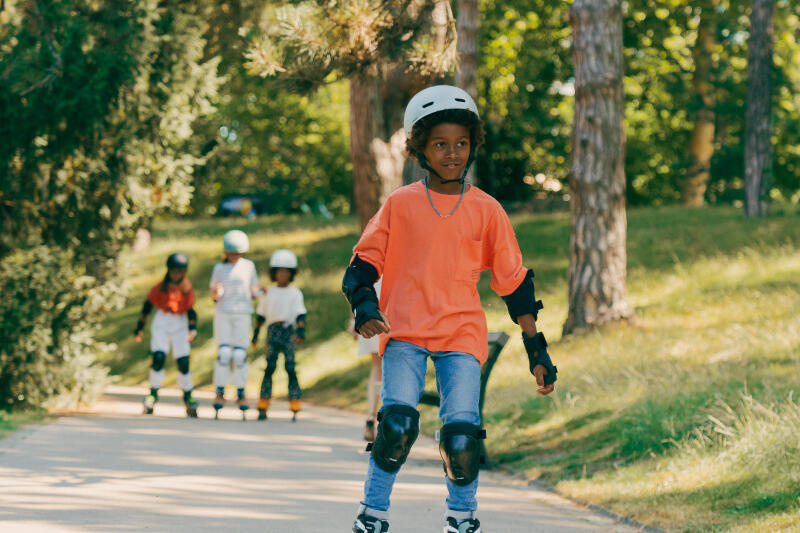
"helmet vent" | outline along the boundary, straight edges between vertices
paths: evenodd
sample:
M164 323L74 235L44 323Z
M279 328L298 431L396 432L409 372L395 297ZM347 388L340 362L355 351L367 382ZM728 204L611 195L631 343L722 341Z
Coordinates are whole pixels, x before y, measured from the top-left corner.
M464 102L465 104L466 100L462 98L455 98L455 100L459 102Z
M426 108L429 107L435 103L432 101L427 103L423 105L422 104L422 108Z

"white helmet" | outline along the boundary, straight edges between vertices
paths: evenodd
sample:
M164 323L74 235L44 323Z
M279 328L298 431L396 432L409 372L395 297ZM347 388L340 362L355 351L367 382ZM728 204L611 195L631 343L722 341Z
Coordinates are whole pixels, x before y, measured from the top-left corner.
M461 109L473 112L477 117L479 115L477 106L471 96L461 88L447 85L438 85L424 89L416 94L409 102L406 108L404 116L404 128L407 136L410 136L414 124L424 117L439 111L454 109Z
M223 243L224 251L236 253L246 253L249 249L249 240L247 236L243 231L237 230L230 230L223 235Z
M280 268L297 269L298 261L294 253L286 249L281 249L274 252L271 257L269 264L270 268Z

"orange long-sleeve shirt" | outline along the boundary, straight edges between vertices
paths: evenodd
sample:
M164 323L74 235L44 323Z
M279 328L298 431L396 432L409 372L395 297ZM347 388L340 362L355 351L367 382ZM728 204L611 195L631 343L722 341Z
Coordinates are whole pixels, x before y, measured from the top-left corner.
M380 336L380 351L382 355L389 338L410 342L434 351L459 351L471 354L482 364L488 356L486 321L476 286L482 270L491 269L491 288L501 296L509 295L521 284L527 273L512 226L504 210L496 200L475 186L469 188L455 213L447 218L439 217L430 204L423 181L419 181L394 191L368 224L354 250L354 254L373 265L383 277L379 306L389 319L392 332ZM459 195L446 195L430 191L431 199L440 213L449 214L459 199Z
M167 292L162 292L162 281L155 285L148 293L147 297L154 307L166 313L181 314L185 313L194 306L195 300L194 290L188 279L184 279L181 287L168 286Z

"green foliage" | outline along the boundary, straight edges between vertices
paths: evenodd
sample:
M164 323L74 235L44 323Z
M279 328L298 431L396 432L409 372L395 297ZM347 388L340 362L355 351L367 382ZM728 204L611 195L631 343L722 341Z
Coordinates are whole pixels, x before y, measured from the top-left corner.
M0 260L0 291L4 296L0 302L0 337L5 340L0 346L0 408L7 410L20 407L40 406L52 398L69 393L75 401L91 400L105 383L106 369L93 365L92 353L100 347L92 338L92 333L100 318L122 300L112 283L98 285L93 277L86 275L86 269L76 262L73 254L51 247L41 246L11 254Z
M568 4L526 0L511 7L506 2L482 1L479 103L487 123L487 142L478 161L480 184L501 199L508 200L567 193L573 97ZM676 202L689 160L688 146L697 103L692 100L693 50L703 6L683 0L634 0L623 10L627 146L626 169L629 204L660 204ZM710 203L730 203L743 198L743 161L749 3L720 0L714 9L714 32L718 44L713 53L716 69L713 73L716 126L715 153L711 163L711 182L706 196ZM773 128L774 133L773 198L800 202L800 129L800 46L797 35L800 5L784 0L776 2Z
M0 16L0 225L4 229L0 237L0 282L9 307L4 312L3 355L9 359L0 368L3 406L37 405L68 389L80 393L102 374L90 367L95 347L90 337L99 315L118 299L107 297L119 289L114 279L117 253L139 228L160 212L184 210L190 198L193 167L202 161L194 142L192 125L199 116L213 110L210 101L220 80L215 76L216 60L203 60L202 11L182 3L157 0L52 2L7 1Z
M296 212L303 203L313 206L321 203L334 212L349 211L352 189L351 166L349 161L347 86L343 83L327 85L314 95L307 97L280 90L274 80L248 75L243 65L243 51L249 43L247 27L259 18L263 5L257 2L240 2L237 9L232 9L234 3L221 2L210 7L206 54L220 58L219 73L227 80L220 87L215 102L217 111L197 126L198 136L203 139L210 152L205 165L197 169L194 179L195 193L192 199L192 210L196 213L213 213L222 197L228 194L254 194L262 197L271 213Z
M303 92L314 90L335 75L344 78L365 72L368 68L383 62L402 61L408 63L409 69L425 75L447 72L454 66L455 52L451 31L452 23L444 30L447 34L440 39L445 46L438 46L437 37L431 30L430 15L436 4L435 0L335 0L323 2L309 0L297 2L276 2L265 10L258 27L251 30L254 41L246 55L249 60L247 65L253 74L272 77L288 87Z

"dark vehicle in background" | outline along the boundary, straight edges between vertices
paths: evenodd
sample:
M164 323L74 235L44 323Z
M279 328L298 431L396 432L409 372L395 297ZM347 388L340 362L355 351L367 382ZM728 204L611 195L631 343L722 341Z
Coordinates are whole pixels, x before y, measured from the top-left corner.
M263 215L268 213L267 204L261 197L250 194L231 194L223 197L220 202L217 213L218 216L248 216Z

